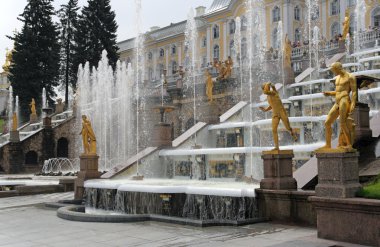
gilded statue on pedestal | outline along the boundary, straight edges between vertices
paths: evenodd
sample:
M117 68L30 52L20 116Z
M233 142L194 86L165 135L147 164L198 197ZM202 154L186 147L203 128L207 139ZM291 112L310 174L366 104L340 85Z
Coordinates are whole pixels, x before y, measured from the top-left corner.
M12 116L12 131L17 131L18 122L17 115L15 112L14 112Z
M336 88L335 91L331 91L323 92L325 96L335 96L335 103L328 114L325 124L326 134L326 145L316 151L321 152L351 152L355 151L352 147L354 140L354 130L355 126L352 114L355 108L358 94L357 90L356 77L344 70L340 62L334 62L330 69L336 76L335 84ZM340 132L339 141L337 149L331 149L332 129L332 125L339 116Z
M206 78L206 94L209 101L210 102L214 101L213 100L213 81L211 75L207 69L206 70L206 74L205 72Z
M228 58L225 62L226 66L226 72L224 78L225 79L226 79L230 78L232 73L233 61L231 57L229 55Z
M267 100L269 105L267 108L261 107L259 108L265 112L272 110L272 130L275 148L271 151L278 151L279 149L278 127L280 120L281 120L285 127L290 133L295 141L297 141L297 136L295 132L291 127L287 113L283 105L280 97L278 92L273 84L269 82L262 85L263 93L267 96Z
M5 73L6 71L8 74L11 63L12 57L12 51L10 51L7 47L6 52L6 59L4 65L2 67Z
M345 16L343 24L343 32L342 36L343 40L345 40L347 36L348 32L349 34L350 22L349 9L346 9L345 14Z
M284 44L283 50L284 54L284 67L291 67L291 57L292 51L291 42L288 38L288 36L286 33Z
M86 115L82 115L82 129L80 133L82 136L83 146L84 150L84 154L87 154L96 155L96 139L95 134L92 128L91 123L88 119Z
M33 97L32 100L30 104L29 105L31 108L31 114L36 114L36 112L35 101Z

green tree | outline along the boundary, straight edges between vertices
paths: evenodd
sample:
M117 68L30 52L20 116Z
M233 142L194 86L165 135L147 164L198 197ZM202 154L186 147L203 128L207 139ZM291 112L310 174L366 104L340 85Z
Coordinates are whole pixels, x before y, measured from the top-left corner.
M79 64L84 64L87 60L89 63L91 68L98 65L98 62L101 58L102 51L105 49L107 51L109 60L112 67L115 68L118 57L116 41L117 24L115 20L115 12L111 10L110 0L88 0L88 6L84 6L78 20L75 33L75 55L73 65L74 66L73 71L77 72Z
M42 106L41 98L42 90L45 86L48 98L49 99L56 96L54 89L58 84L59 66L59 57L60 47L58 41L58 33L57 25L51 20L54 13L54 9L52 5L52 0L28 0L27 4L23 12L18 19L24 23L21 32L15 32L14 36L10 37L14 42L14 49L12 57L12 61L9 72L9 79L12 83L14 95L19 95L20 101L20 113L24 120L29 116L29 104L32 98L35 98L37 105Z
M76 76L73 70L73 58L75 54L73 49L74 45L74 34L77 23L78 14L77 13L79 9L78 4L78 0L69 0L67 4L61 5L61 9L57 12L60 19L60 23L61 31L60 36L61 54L60 75L60 79L63 83L65 87L65 101L67 106L68 100L68 96L69 84L74 88L76 84Z

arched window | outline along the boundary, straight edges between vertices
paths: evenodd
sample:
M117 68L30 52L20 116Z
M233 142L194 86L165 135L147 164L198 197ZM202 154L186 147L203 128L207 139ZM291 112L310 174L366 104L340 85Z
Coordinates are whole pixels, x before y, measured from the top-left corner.
M171 52L172 54L176 54L176 46L174 43L171 48Z
M274 28L272 32L272 47L276 49L279 48L278 33L278 32L277 28Z
M162 48L161 48L159 53L160 55L160 57L164 57L165 53L164 49Z
M201 46L204 47L208 46L207 45L207 37L203 37Z
M154 53L150 52L148 54L148 59L151 60L152 60L153 56L153 54Z
M245 38L244 37L241 41L241 58L243 59L247 57L248 49L247 43L247 39Z
M340 12L340 1L338 0L331 0L330 5L330 15L338 15Z
M58 139L57 146L57 157L60 158L68 158L68 140L66 138L62 137L63 138Z
M299 6L297 5L294 9L294 18L295 20L300 21L301 17L301 10Z
M295 35L294 38L295 42L300 42L301 40L301 33L300 29L297 28L295 31Z
M235 20L231 20L229 23L229 32L230 34L234 34L235 33L236 23L235 25Z
M272 16L273 22L277 22L281 20L280 13L280 8L277 6L275 6L272 11Z
M219 26L218 25L214 25L213 30L213 38L215 39L219 38Z
M177 62L176 61L172 61L171 68L172 66L172 73L173 75L176 74L177 70L178 70L177 67Z
M340 27L338 22L334 22L331 26L331 38L333 38L337 35L339 35L340 31Z
M237 56L236 55L234 44L234 40L232 40L230 41L229 50L229 56L233 57Z
M215 45L213 51L214 58L220 59L219 58L219 45Z
M242 16L241 19L241 31L245 31L247 29L248 25L248 21L246 17L244 16Z
M33 151L30 151L26 153L25 158L25 165L38 165L38 156L37 152Z
M374 27L378 27L379 29L380 25L380 7L375 8L372 12L372 26Z

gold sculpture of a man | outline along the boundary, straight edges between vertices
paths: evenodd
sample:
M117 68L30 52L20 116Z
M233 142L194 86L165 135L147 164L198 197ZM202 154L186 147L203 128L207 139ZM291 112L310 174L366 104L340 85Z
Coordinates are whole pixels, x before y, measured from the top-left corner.
M86 115L82 115L82 129L80 133L82 136L84 150L84 154L92 154L92 155L96 154L96 139L95 134L92 128L91 123L88 119Z
M226 67L225 79L229 79L227 78L231 77L233 64L233 60L232 60L231 56L228 56L228 59L225 61Z
M14 112L12 116L12 131L17 131L18 122L17 115L15 112Z
M332 64L330 69L336 76L335 84L336 88L335 91L331 91L323 92L325 96L335 96L335 103L328 114L327 118L325 122L326 136L326 145L317 151L331 151L332 125L339 116L340 130L341 128L341 135L339 139L338 150L349 151L347 152L353 151L352 144L353 146L353 130L354 126L352 118L350 116L353 112L355 108L357 99L357 90L356 77L349 73L344 70L340 62L336 62ZM349 97L351 92L351 98Z
M280 120L282 121L285 127L290 133L295 141L297 141L297 137L296 134L290 125L289 119L278 92L273 84L269 82L262 85L263 93L267 96L267 100L269 105L267 108L261 107L259 108L265 112L272 110L272 130L275 147L273 151L279 150L278 127Z
M206 70L205 74L206 76L206 94L209 101L210 102L214 101L213 100L213 81L211 75L207 69Z
M350 23L349 9L346 9L345 16L343 24L343 32L342 36L343 40L345 40L348 33L349 33Z
M291 67L291 55L292 51L291 42L288 38L288 36L286 33L284 44L283 50L284 54L284 58L283 59L285 68L286 67Z
M32 100L30 104L29 105L31 108L31 114L36 114L36 112L35 101L33 97Z

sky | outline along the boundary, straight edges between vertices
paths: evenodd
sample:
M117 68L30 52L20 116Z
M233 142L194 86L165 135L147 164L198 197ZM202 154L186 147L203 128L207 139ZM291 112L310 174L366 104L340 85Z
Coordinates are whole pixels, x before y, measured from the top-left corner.
M153 26L163 27L176 22L182 21L187 19L187 15L190 9L200 6L210 7L212 0L141 0L142 12L142 31L148 31ZM18 21L17 18L23 11L24 7L26 6L27 0L1 0L0 17L0 71L2 71L1 67L4 63L5 59L6 48L12 49L14 43L5 36L7 35L12 35L15 29L21 30L22 22ZM134 23L136 18L135 0L111 0L111 6L116 14L116 21L118 24L118 42L135 36L136 30ZM68 0L54 0L53 4L56 10L60 9L60 5L67 3ZM87 0L79 0L79 5L82 6L87 5ZM58 18L54 20L58 22Z

